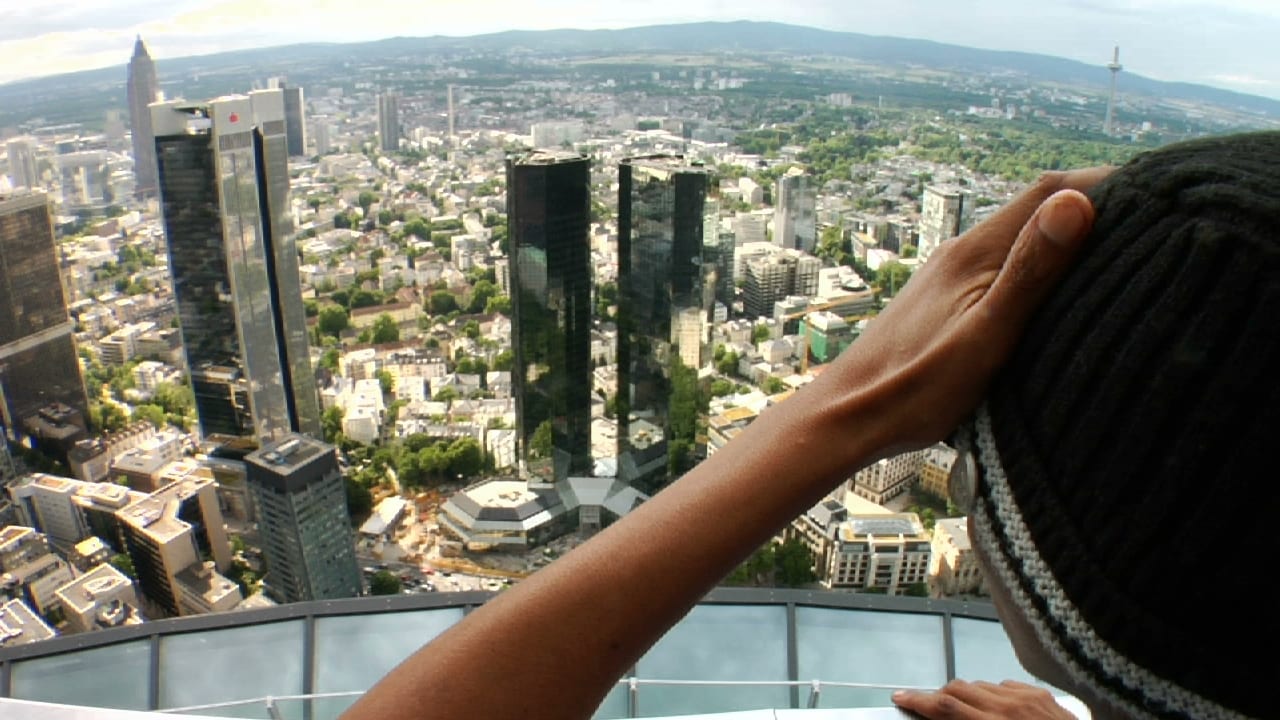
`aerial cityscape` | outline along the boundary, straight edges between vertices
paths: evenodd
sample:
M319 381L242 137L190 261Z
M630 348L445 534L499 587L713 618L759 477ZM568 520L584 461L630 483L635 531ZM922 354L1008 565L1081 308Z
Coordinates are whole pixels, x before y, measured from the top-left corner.
M872 50L852 35L761 22L624 29L586 40L570 32L305 45L170 59L152 54L145 36L118 50L119 66L0 86L0 611L0 649L171 618L364 596L503 591L645 502L816 377L865 330L938 247L982 221L1044 171L1123 162L1144 150L1198 136L1280 126L1280 100L1131 75L1123 48L1101 40L1093 65L1043 56L1017 56L902 39ZM946 494L955 450L942 443L864 467L725 578L726 585L977 600L986 594L962 514Z

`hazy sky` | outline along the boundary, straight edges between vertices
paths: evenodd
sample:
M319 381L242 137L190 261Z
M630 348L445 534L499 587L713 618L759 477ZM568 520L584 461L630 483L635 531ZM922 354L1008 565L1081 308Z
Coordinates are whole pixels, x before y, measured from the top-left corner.
M1149 77L1202 83L1280 98L1280 55L1272 45L1280 34L1280 2L1273 0L513 0L96 0L0 1L0 81L127 63L135 34L142 34L155 59L306 41L360 41L393 36L468 35L512 29L605 28L709 20L767 20L871 34L921 38L984 48L1037 52L1104 64L1114 43L1120 43L1125 68Z

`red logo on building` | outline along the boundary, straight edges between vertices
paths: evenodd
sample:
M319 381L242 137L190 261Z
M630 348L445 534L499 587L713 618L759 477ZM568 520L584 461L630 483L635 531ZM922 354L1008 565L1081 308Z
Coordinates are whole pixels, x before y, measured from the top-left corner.
M238 122L239 118L238 114L234 112L229 115L229 120L232 124Z

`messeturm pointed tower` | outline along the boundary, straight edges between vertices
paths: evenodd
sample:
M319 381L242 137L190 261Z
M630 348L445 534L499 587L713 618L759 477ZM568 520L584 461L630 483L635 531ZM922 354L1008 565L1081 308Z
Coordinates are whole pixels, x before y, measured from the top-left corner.
M128 67L127 91L130 114L130 123L137 197L155 196L158 190L154 135L148 106L157 99L158 87L155 66L140 36L136 40L133 54Z

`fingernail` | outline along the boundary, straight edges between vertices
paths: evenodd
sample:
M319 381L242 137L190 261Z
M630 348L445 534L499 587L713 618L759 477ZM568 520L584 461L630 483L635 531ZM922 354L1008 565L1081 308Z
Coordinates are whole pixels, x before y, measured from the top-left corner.
M891 697L893 701L897 702L905 699L908 695L907 691L898 690L893 692Z
M1073 245L1080 240L1087 223L1083 212L1076 201L1057 196L1055 196L1046 201L1038 216L1038 227L1042 234L1058 245L1067 246Z

